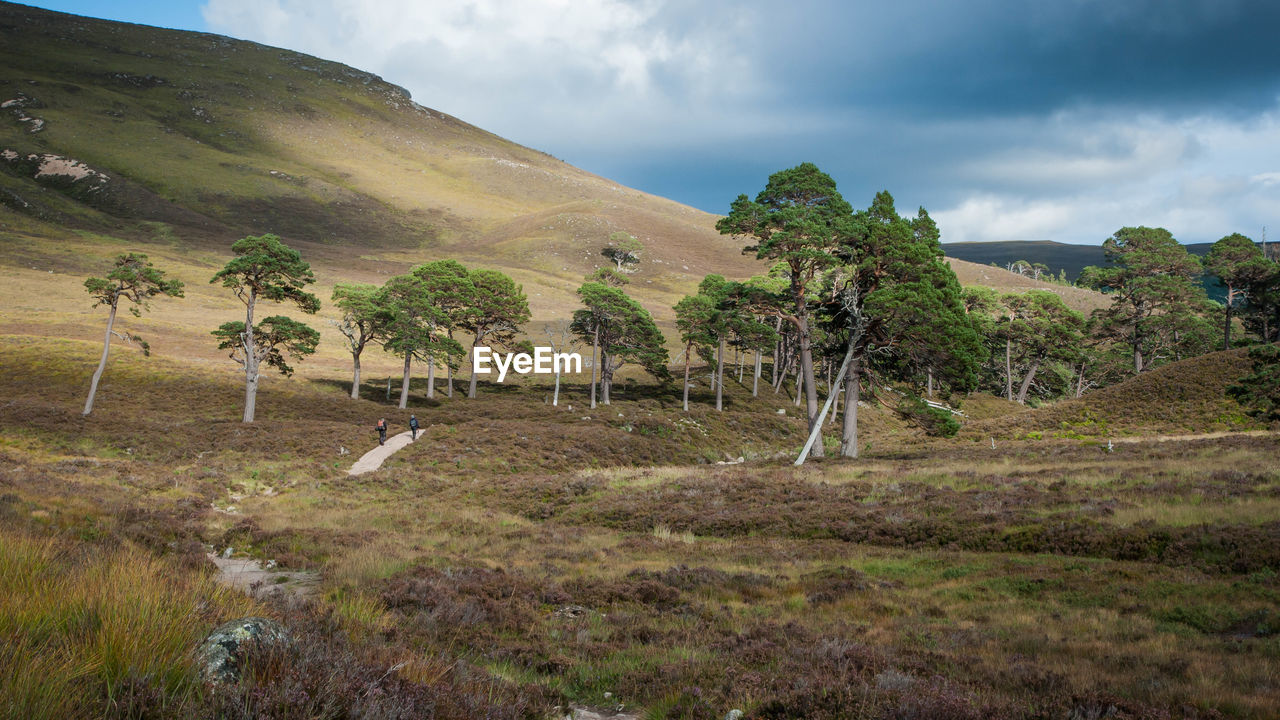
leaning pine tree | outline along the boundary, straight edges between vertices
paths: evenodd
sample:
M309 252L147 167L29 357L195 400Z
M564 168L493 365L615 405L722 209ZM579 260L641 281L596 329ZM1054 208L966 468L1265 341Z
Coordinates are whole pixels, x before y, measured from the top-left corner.
M844 334L848 362L844 379L846 396L841 455L857 457L857 414L861 378L876 361L888 372L906 372L912 358L921 358L955 388L966 389L977 381L977 368L984 352L980 340L966 315L960 285L944 258L937 229L923 208L912 221L899 216L888 191L878 192L871 206L858 216L836 251L842 264L830 274L826 308L831 330Z
M259 327L254 327L254 314L258 301L292 302L309 315L317 312L320 305L318 298L303 289L314 281L313 272L297 251L285 245L273 233L260 236L248 236L234 243L231 250L237 255L209 280L231 289L246 306L245 321L226 323L213 333L220 341L219 348L231 350L231 357L243 366L246 384L243 422L253 422L261 367L264 362L288 374L292 371L284 362L284 353L300 356L314 352L319 335L307 326L282 316L266 318Z
M117 256L113 270L105 278L93 277L86 279L84 285L91 296L97 301L94 306L107 305L109 312L102 353L99 364L92 377L89 393L82 414L89 415L92 411L98 385L106 365L116 316L121 298L131 302L130 311L136 318L141 315L139 307L146 309L149 305L149 299L157 295L183 297L183 283L177 280L165 279L164 272L153 267L144 254L128 253ZM144 353L148 352L148 345L135 335L126 336L141 343Z
M744 248L744 252L754 253L757 258L784 262L788 268L790 309L781 316L793 325L798 339L798 352L810 432L817 426L818 406L812 350L810 286L824 269L838 264L834 252L841 240L851 233L852 208L840 195L833 180L812 163L804 163L796 167L773 174L754 201L743 194L733 201L728 216L718 221L716 227L723 234L753 238L754 243ZM822 456L822 443L812 448L815 456Z

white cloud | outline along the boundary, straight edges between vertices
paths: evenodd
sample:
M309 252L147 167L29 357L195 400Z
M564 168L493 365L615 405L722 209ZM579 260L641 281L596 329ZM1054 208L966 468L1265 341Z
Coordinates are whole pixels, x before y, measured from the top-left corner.
M210 29L332 59L377 73L411 91L417 101L523 143L550 150L569 137L579 146L604 147L615 144L660 145L670 142L672 134L746 132L754 125L731 107L742 90L732 79L743 76L746 61L728 41L735 23L727 20L714 30L703 24L675 25L663 21L664 2L608 0L209 0L202 11Z
M1256 237L1280 205L1280 126L1275 112L1241 122L1207 116L1179 119L1144 117L1093 116L1087 113L1061 113L1033 131L1012 134L1022 139L1015 147L992 151L963 163L951 182L971 188L956 203L935 213L946 241L1047 239L1096 244L1121 227L1137 225L1163 226L1184 242L1213 241L1233 231Z

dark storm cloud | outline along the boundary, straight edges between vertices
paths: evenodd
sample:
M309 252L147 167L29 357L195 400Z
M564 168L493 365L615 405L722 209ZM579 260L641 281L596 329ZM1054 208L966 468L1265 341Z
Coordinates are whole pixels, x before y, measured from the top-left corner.
M1280 89L1280 45L1273 36L1280 25L1280 3L1223 0L1216 2L1018 2L1004 0L952 3L910 1L881 5L835 3L806 13L782 12L762 16L768 23L757 28L764 59L759 64L788 100L830 107L857 106L888 116L909 113L981 115L1042 114L1062 107L1095 105L1158 108L1172 112L1199 112L1209 105L1224 113L1255 112L1272 106Z

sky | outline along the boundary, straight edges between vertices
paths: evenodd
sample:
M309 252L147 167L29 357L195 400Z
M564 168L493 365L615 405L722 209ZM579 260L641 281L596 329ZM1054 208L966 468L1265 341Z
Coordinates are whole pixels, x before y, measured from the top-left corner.
M773 172L811 161L829 174L854 207L867 207L877 190L889 189L904 215L923 205L939 223L943 241L1046 240L1097 245L1122 226L1162 226L1184 242L1210 242L1236 231L1260 240L1263 226L1280 239L1280 3L1264 0L893 0L790 0L268 0L114 0L110 2L26 0L42 7L104 18L224 34L341 61L408 89L417 102L629 186L722 214L739 193L755 197Z

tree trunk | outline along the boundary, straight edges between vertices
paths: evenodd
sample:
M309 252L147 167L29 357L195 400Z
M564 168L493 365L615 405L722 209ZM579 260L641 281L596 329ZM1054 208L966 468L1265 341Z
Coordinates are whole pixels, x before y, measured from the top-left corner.
M684 368L683 405L683 411L688 412L689 408L689 389L690 367L690 360L689 356L691 351L691 344L687 344L684 355Z
M1025 377L1020 387L1016 401L1020 404L1025 405L1025 399L1029 388L1040 364L1040 360L1036 359L1032 364Z
M602 352L601 356L602 370L601 372L602 404L607 405L611 405L611 390L613 375L615 369L611 366L611 357Z
M99 364L92 376L90 390L82 414L88 416L92 411L97 388L107 362L114 321L118 306L119 298L118 294L110 306L108 321L104 341L104 345Z
M446 395L448 398L452 398L453 392L452 371L452 367L447 356L446 359L446 376L447 380L446 391Z
M716 386L716 411L723 411L724 360L725 350L726 350L724 336L720 338L719 347L717 351Z
M760 351L757 349L754 354L754 363L753 380L752 397L758 397L758 387L762 372L762 357Z
M360 361L361 353L357 350L353 350L352 354L353 360L353 379L350 397L353 399L359 399L359 389L361 377L361 368Z
M930 400L934 399L934 377L933 370L931 367L927 369L927 396Z
M1006 339L1006 356L1005 360L1006 380L1006 399L1013 402L1012 380L1011 357L1011 339Z
M599 374L597 357L598 355L599 329L597 324L594 330L593 336L592 359L592 372L591 395L590 407L593 409L597 407L597 386Z
M250 290L246 313L245 330L243 337L245 360L244 364L246 379L245 404L242 422L249 423L254 421L256 401L256 395L259 379L259 363L253 331L253 315L256 303L256 291Z
M553 406L558 406L558 399L560 388L561 371L558 362L556 368L555 385L553 397Z
M401 392L398 407L406 410L409 391L412 353L408 351L405 356L404 363Z
M808 427L811 433L816 424L818 409L817 389L815 378L811 345L811 340L807 309L803 295L797 297L797 312L799 337L799 345L801 372L803 376ZM812 451L812 457L824 457L823 440L820 435Z
M858 458L857 434L858 408L860 393L860 371L861 359L856 357L851 360L845 379L845 409L842 438L841 453L844 457Z
M434 398L435 381L435 359L433 355L428 358L427 387L426 396L429 400Z
M1076 386L1075 397L1078 398L1082 397L1084 386L1084 381L1086 362L1082 361L1080 368Z

